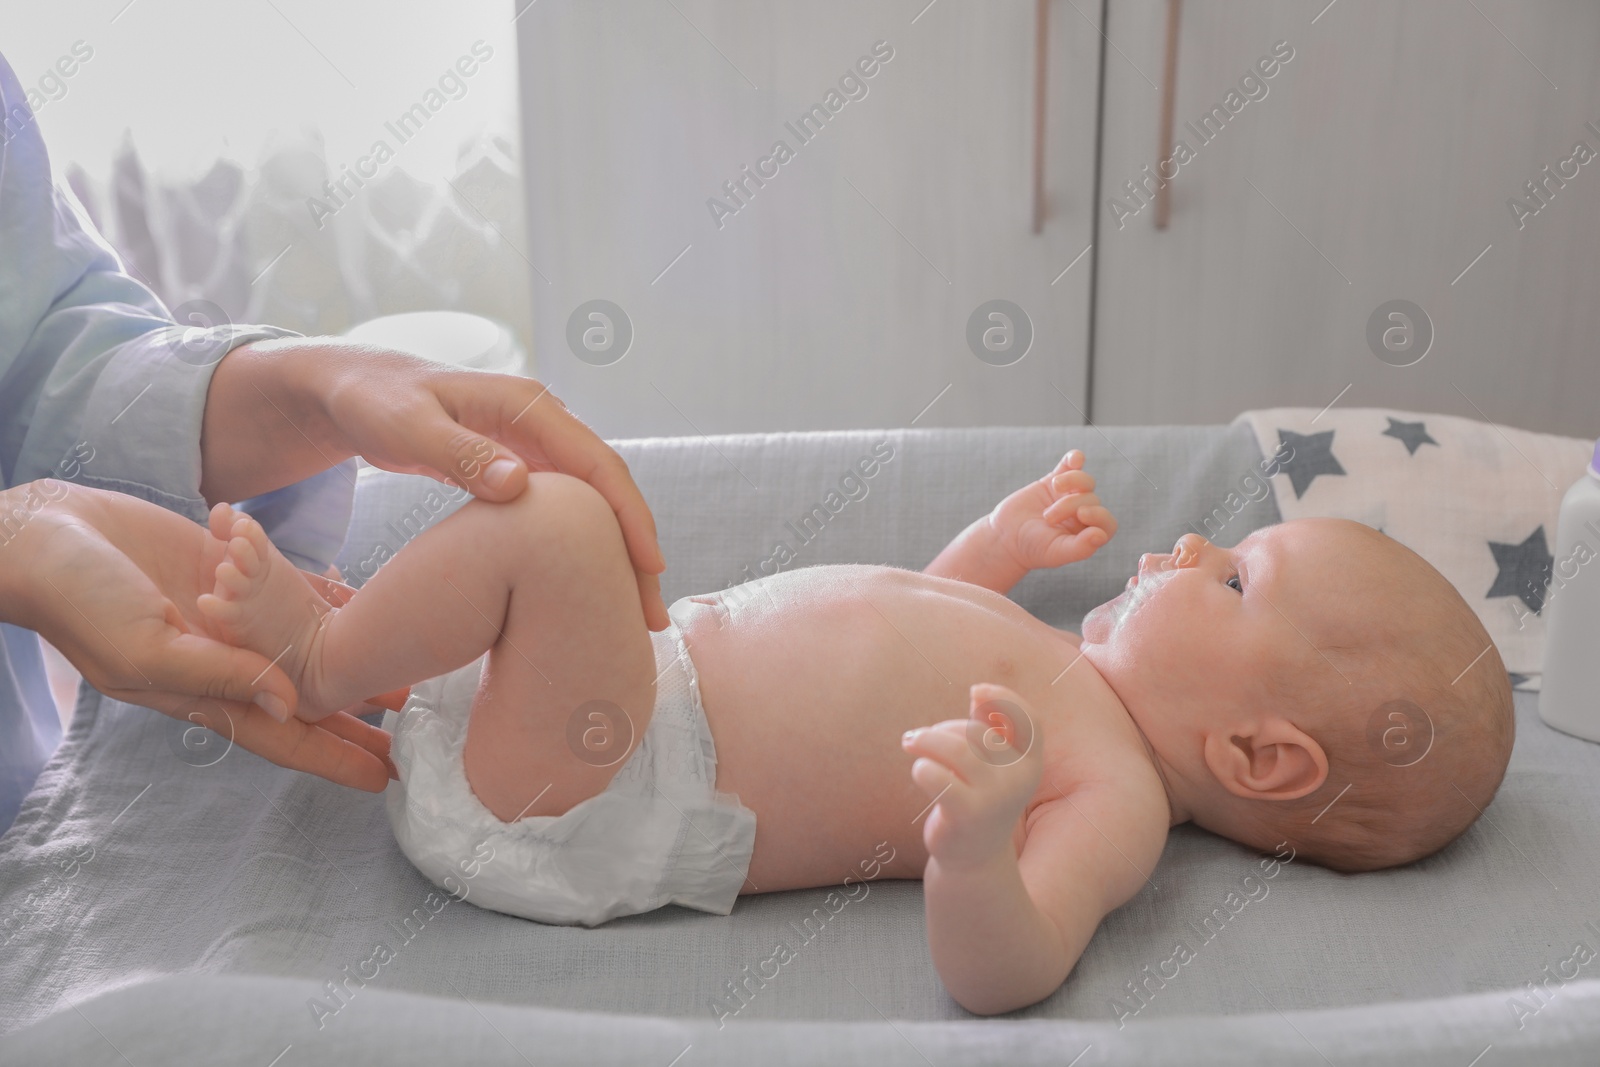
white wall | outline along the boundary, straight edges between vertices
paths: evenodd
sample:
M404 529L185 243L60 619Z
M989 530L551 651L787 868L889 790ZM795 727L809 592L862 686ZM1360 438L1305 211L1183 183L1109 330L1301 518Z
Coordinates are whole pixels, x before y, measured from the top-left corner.
M511 0L339 0L51 0L6 0L0 7L0 49L25 86L33 86L81 39L93 49L93 58L65 82L66 94L47 103L37 115L56 166L74 159L93 175L103 174L124 131L130 130L146 165L175 174L203 172L220 155L252 166L276 131L312 126L322 130L330 162L353 160L383 134L383 123L414 102L478 38L493 46L497 56L469 81L466 95L449 103L447 123L436 123L407 145L398 165L427 182L452 172L455 148L462 134L480 129L514 138L517 76Z

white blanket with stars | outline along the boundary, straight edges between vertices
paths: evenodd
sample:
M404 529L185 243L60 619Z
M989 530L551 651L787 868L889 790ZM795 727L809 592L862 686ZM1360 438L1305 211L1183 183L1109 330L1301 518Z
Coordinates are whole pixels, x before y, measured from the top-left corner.
M1277 504L1284 520L1315 516L1342 517L1374 526L1419 553L1448 578L1477 613L1496 644L1517 688L1537 688L1544 642L1543 606L1547 598L1559 595L1562 577L1570 578L1574 560L1554 560L1556 521L1563 493L1584 474L1592 452L1592 441L1531 432L1461 417L1377 409L1274 408L1243 412L1236 421L1248 422L1264 455L1294 452L1272 479ZM1600 537L1588 549L1600 557Z

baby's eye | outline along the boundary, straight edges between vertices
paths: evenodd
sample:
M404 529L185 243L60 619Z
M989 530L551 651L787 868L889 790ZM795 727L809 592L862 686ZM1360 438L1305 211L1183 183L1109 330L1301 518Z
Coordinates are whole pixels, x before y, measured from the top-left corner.
M1229 579L1228 579L1226 584L1231 587L1242 593L1242 583L1240 575L1236 574Z

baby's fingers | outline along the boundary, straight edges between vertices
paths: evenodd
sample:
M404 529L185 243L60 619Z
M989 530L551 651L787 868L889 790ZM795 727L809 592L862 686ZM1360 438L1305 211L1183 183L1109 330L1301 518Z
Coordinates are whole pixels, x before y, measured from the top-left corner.
M1080 508L1077 514L1078 520L1087 526L1104 531L1107 541L1114 535L1118 526L1117 521L1109 509L1101 505L1087 505Z
M1063 533L1054 539L1044 551L1042 557L1042 567L1047 568L1060 567L1087 559L1107 543L1108 537L1102 528L1094 526L1084 526L1075 533Z
M982 750L975 753L983 765L994 767L1008 766L1034 748L1034 716L1024 699L1013 690L999 683L983 682L970 687L971 708L967 738L970 746L975 745Z
M933 759L922 757L914 761L911 772L912 779L930 800L953 803L971 789L949 767Z
M1081 469L1054 473L1048 481L1053 496L1058 498L1066 494L1091 492L1095 487L1096 482L1093 476Z
M1068 524L1076 520L1082 521L1079 515L1080 510L1101 507L1100 497L1091 492L1075 492L1056 501L1046 508L1042 516L1045 522L1054 525Z
M974 825L974 820L981 818L985 806L982 793L960 779L945 765L937 761L924 757L915 760L912 766L912 779L929 799L921 814L927 816L928 826L941 822L946 830Z
M903 748L912 755L934 761L944 766L960 781L969 785L974 784L981 767L967 740L968 723L963 720L950 720L935 726L907 731L902 740Z
M1073 470L1081 469L1085 461L1084 453L1078 449L1070 449L1053 469L1052 474L1056 475Z

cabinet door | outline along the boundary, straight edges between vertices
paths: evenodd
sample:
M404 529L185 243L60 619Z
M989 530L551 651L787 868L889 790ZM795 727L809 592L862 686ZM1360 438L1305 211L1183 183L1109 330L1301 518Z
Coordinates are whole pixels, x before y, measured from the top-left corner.
M1165 0L1110 0L1101 211L1093 418L1120 423L1218 422L1252 406L1331 404L1435 410L1566 434L1596 435L1600 374L1596 255L1600 255L1600 162L1569 163L1578 142L1599 153L1600 94L1600 6L1584 0L1530 4L1501 0L1357 0L1183 5L1176 85L1176 133L1194 152L1172 179L1170 228L1156 230L1151 207L1127 217L1111 197L1137 208L1123 185L1157 162L1158 90L1168 9ZM1398 299L1416 304L1432 323L1431 349L1415 364L1423 323L1379 315L1375 337L1390 329L1390 346L1369 344L1369 323L1382 306ZM1247 101L1240 79L1281 40L1294 56ZM1186 126L1223 104L1231 89L1244 103L1206 144ZM1545 202L1533 200L1526 183L1543 179ZM1507 206L1512 198L1539 208L1528 215Z
M1033 0L758 3L749 0L543 1L518 18L528 213L527 256L534 268L535 372L602 435L621 436L830 428L1073 423L1084 403L1090 255L1072 263L1089 244L1099 36L1096 23L1062 0L1050 5L1046 176L1049 211L1041 234L1031 231L1036 9ZM981 319L1000 352L981 361L968 346L972 312L993 299L1021 307L1034 335L1025 357L1010 363L1023 323ZM615 359L624 329L619 307L633 333L625 356Z

